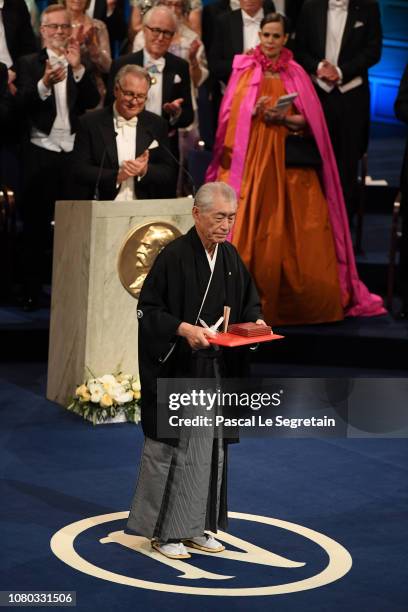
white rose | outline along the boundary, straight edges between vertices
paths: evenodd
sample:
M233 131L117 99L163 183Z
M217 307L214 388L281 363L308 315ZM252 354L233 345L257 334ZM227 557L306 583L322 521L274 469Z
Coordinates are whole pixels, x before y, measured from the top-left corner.
M115 384L115 385L111 387L111 394L112 398L116 401L118 401L118 399L124 392L124 390L121 384Z
M102 385L105 392L112 396L113 390L118 383L113 375L105 375L101 377L98 380Z
M103 384L104 383L109 383L114 384L116 381L115 377L113 375L109 374L103 376L98 378L97 380Z
M99 403L101 401L103 394L104 393L102 388L95 388L93 392L91 394L91 402L95 403Z
M91 394L95 393L96 392L103 392L103 387L102 383L98 382L98 380L94 379L92 379L88 381L88 388Z
M119 404L124 404L133 400L133 392L131 391L126 391L128 392L123 392L114 397L114 400Z

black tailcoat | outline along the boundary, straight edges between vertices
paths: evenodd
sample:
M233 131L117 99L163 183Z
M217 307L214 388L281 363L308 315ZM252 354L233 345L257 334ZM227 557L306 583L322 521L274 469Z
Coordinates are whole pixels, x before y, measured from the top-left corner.
M401 189L402 197L401 202L402 224L402 234L400 242L400 279L403 302L403 310L408 312L408 138L407 141L401 174ZM408 125L408 64L404 72L395 104L395 113L398 119Z
M5 33L6 43L14 65L19 58L24 55L35 52L38 48L35 36L31 24L30 14L24 0L5 0L2 11L2 15Z
M184 60L170 53L164 55L166 62L163 72L162 105L178 98L183 98L182 112L176 123L172 124L171 128L184 128L191 124L194 118L191 95L191 88L188 63ZM113 100L113 92L114 78L119 69L128 64L143 66L144 57L143 50L120 57L112 63L111 70L109 75L106 100L108 104ZM164 111L163 111L163 118L170 119Z
M338 166L346 203L350 216L356 208L358 196L358 162L367 149L369 131L370 97L368 78L368 69L380 60L382 45L382 31L379 7L377 0L349 0L346 23L341 43L338 64L343 76L342 86L356 77L362 77L363 84L343 94L336 87L330 94L316 86L325 114ZM320 62L325 58L328 0L306 0L302 8L297 24L295 44L296 58L309 74L314 75Z
M115 132L113 120L113 108L109 107L89 113L82 118L80 128L76 136L74 149L73 172L75 183L74 199L93 199L98 177L100 172L99 191L99 200L114 200L119 190L116 183L119 166ZM163 147L159 146L149 151L149 161L147 174L138 182L135 178L135 191L138 199L161 198L172 197L177 173L174 162ZM168 147L167 127L166 122L155 114L145 110L138 115L138 121L136 133L136 156L141 155L154 140Z
M46 61L48 56L45 48L39 52L21 57L18 63L17 78L17 103L28 122L30 128L34 127L46 134L50 133L56 117L56 110L55 97L52 89L51 95L46 100L42 100L39 95L37 86L44 74ZM99 94L92 73L86 70L80 81L75 81L71 66L68 66L67 77L67 102L71 127L71 133L75 132L78 126L79 117L87 110L95 107L99 101Z
M209 65L211 74L218 80L227 83L231 73L234 56L244 52L243 26L242 11L240 9L232 11L221 12L215 20L213 38L209 55ZM263 7L265 14L274 12L275 8L272 0L265 0Z

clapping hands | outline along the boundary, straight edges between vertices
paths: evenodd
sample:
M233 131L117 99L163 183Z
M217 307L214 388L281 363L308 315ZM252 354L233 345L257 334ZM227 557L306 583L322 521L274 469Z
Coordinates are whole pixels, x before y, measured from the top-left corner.
M121 183L131 177L143 177L147 173L149 156L149 151L145 150L142 154L133 160L127 160L123 162L121 167L118 173L117 182Z

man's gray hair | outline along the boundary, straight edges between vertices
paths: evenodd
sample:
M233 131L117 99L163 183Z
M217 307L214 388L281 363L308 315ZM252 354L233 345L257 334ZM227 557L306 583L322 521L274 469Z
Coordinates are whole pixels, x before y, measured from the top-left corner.
M213 207L214 200L217 196L222 198L225 202L237 205L237 198L234 189L227 184L219 181L217 182L209 182L200 187L196 194L194 203L202 212Z
M59 4L51 4L44 9L41 14L41 25L44 25L45 18L49 15L54 13L63 11L67 14L69 22L71 19L65 5L61 3L62 4L58 3Z
M114 81L115 86L120 83L121 79L125 77L126 75L131 74L137 77L145 79L147 81L149 88L151 85L151 78L149 72L141 66L134 64L126 64L119 70L115 76Z
M167 6L163 5L157 5L152 8L145 13L143 17L143 25L149 25L150 19L156 12L160 12L168 16L172 21L174 25L174 31L176 31L178 27L178 22L176 17L174 13Z

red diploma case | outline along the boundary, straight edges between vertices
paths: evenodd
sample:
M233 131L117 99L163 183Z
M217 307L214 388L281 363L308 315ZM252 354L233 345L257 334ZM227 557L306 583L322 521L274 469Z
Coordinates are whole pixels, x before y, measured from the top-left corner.
M265 330L264 332L254 336L252 332L250 336L237 333L233 333L229 331L225 333L218 333L213 337L207 336L207 341L211 344L228 347L236 347L267 342L281 339L285 336L275 334L270 330ZM266 329L261 327L260 329ZM243 326L247 324L242 324Z

